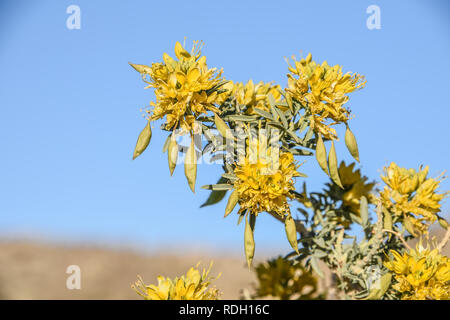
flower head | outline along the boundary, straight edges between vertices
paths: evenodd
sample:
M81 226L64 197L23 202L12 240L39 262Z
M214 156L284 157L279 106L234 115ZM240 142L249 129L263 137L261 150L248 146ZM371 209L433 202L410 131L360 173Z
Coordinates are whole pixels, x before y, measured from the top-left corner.
M342 201L342 208L347 211L356 215L356 216L360 216L360 200L363 195L369 202L373 202L373 198L372 191L375 185L375 182L368 182L368 177L362 175L359 169L354 171L355 162L348 165L347 166L343 160L338 168L340 180L343 188L341 188L333 182L327 184L328 188L327 192L335 201ZM339 217L341 222L348 226L349 221L345 221Z
M427 177L429 169L428 165L424 168L420 167L418 171L411 169L400 168L397 164L391 163L388 168L384 168L385 176L380 177L386 184L384 190L379 194L383 205L397 217L405 219L410 222L414 230L420 233L426 233L430 225L437 220L437 213L440 212L441 202L449 192L443 193L437 192L441 180Z
M432 250L423 248L420 243L415 250L410 250L402 254L398 253L397 251L391 250L393 258L383 264L394 273L395 280L398 282L392 287L401 293L403 300L419 300L428 299L439 300L444 299L446 300L450 298L450 259L440 254L436 248Z
M236 99L237 103L246 107L245 112L249 114L254 114L254 108L265 110L270 112L269 104L268 99L268 95L271 94L274 98L276 103L282 100L281 99L280 86L269 83L260 82L255 85L251 79L245 84L241 82L236 82L233 87L232 94Z
M293 57L293 65L289 65L288 84L286 91L292 95L292 97L304 105L311 114L311 125L316 132L321 134L328 139L337 139L336 131L330 126L341 123L346 123L350 118L350 111L343 106L349 99L347 94L364 87L366 83L363 76L356 74L347 73L343 74L341 65L329 66L325 60L321 65L312 60L312 55L308 54L307 58L297 61Z
M203 269L202 273L198 270L199 262L195 267L191 267L186 274L178 278L172 279L161 276L158 277L158 285L145 285L141 277L132 287L136 292L147 300L219 300L219 293L217 289L208 287L213 279L208 276L213 263L211 262L210 266L207 270Z
M294 159L292 154L287 152L282 153L278 153L276 149L272 147L264 148L261 143L254 141L250 143L245 158L238 162L234 172L238 179L234 183L234 187L238 192L240 208L239 213L248 210L251 214L258 215L261 211L274 212L282 216L287 215L290 211L287 199L292 197L290 191L295 190L294 183L294 178L301 175L296 171L299 166Z
M283 257L280 257L258 264L255 268L258 283L254 298L276 298L282 300L288 300L296 299L300 300L309 299L319 299L324 297L318 293L319 289L317 278L300 263L296 263Z
M201 45L195 40L191 53L187 52L178 41L175 46L175 59L164 53L162 63L153 63L151 67L140 65L132 65L135 69L143 74L144 80L149 85L145 88L153 87L155 90L156 101L149 104L155 108L147 111L149 120L155 120L166 117L165 129L170 130L180 127L186 131L193 130L194 121L198 115L207 113L208 110L218 113L219 109L214 105L221 102L220 94L221 94L220 88L225 82L222 77L222 70L218 71L215 68L209 69L206 64L206 57L201 55Z

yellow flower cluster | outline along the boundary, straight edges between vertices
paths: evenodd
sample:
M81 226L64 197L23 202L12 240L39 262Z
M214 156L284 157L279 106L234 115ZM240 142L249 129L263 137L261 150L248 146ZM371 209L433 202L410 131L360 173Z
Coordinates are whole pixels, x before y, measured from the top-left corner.
M437 214L440 210L441 205L440 201L444 199L448 193L436 193L441 180L431 178L427 178L429 167L421 168L417 171L413 169L400 168L397 164L391 163L388 168L384 168L385 176L380 177L386 184L384 190L379 194L383 205L398 218L403 217L406 226L412 225L412 232L426 233L430 225L437 220Z
M341 123L346 123L350 117L350 111L342 106L349 100L347 94L364 87L366 83L364 77L358 74L343 73L340 65L330 66L325 60L321 65L312 60L311 53L306 58L297 61L293 57L293 65L289 65L288 84L287 92L295 99L304 105L311 112L311 126L317 134L321 134L328 139L337 139L336 131L330 126Z
M359 216L360 214L360 200L362 196L366 197L370 203L372 198L371 192L375 184L376 183L367 183L368 178L362 175L359 169L355 171L353 171L355 164L354 162L347 166L342 160L339 167L339 174L340 180L344 189L342 197L343 205L347 208L353 213ZM335 188L341 188L336 185L334 183Z
M235 82L232 91L232 95L235 97L238 104L246 106L245 112L248 114L254 114L254 108L261 109L270 112L268 97L271 93L275 100L275 102L279 102L281 99L280 86L269 83L260 82L255 85L251 79L245 85L241 82Z
M334 201L342 201L342 208L346 211L351 213L359 217L360 215L360 202L362 195L367 199L369 203L374 203L374 196L372 193L375 183L373 182L368 182L368 177L362 175L359 169L354 171L355 163L348 164L347 166L343 160L339 166L338 170L341 183L343 187L342 188L332 181L327 184L328 188L327 193ZM342 216L337 217L337 221L345 227L349 226L351 221ZM306 207L311 207L311 205L305 193L302 202Z
M446 300L450 299L450 259L440 254L437 249L431 250L423 248L420 244L415 250L411 250L402 255L394 250L390 251L394 258L384 263L387 268L392 271L397 282L393 288L403 294L401 300L423 300L427 299L438 300Z
M287 152L279 154L279 159L277 153L270 147L264 150L258 142L249 147L249 151L253 146L255 152L248 151L246 157L239 162L234 170L238 180L234 182L234 187L238 194L240 208L239 213L247 210L252 214L257 215L262 211L278 213L282 217L290 212L287 198L291 198L290 191L295 190L293 178L299 176L297 169L299 167L294 160L293 155Z
M320 299L324 297L319 292L318 279L300 263L289 260L282 257L278 257L259 264L255 267L255 271L258 281L254 298L265 298L285 300L301 300Z
M223 100L218 91L225 82L222 77L222 70L217 71L216 68L208 69L205 56L201 56L201 45L195 40L191 53L187 52L179 42L176 42L175 49L176 60L164 53L163 57L164 63L153 63L151 67L143 65L132 65L134 68L145 76L149 75L144 81L149 84L146 88L153 87L155 90L156 101L149 104L155 107L149 111L149 120L156 120L166 116L166 124L165 126L167 130L175 129L179 126L186 131L192 130L196 116L206 113L208 110L218 113L219 111L215 104L219 104Z
M177 276L174 280L160 276L158 278L158 285L145 285L141 277L132 287L140 296L147 300L219 300L219 291L214 288L208 288L213 279L208 276L212 266L212 261L208 270L203 269L202 273L198 270L199 262L195 267L191 267L186 274L178 278Z

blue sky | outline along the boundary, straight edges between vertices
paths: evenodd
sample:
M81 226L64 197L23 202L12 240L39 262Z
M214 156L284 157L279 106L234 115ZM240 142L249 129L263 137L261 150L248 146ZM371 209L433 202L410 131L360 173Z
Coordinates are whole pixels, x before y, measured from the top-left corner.
M202 165L199 169L196 195L190 193L181 166L170 178L166 156L160 152L167 133L154 129L151 144L145 153L133 162L131 157L137 135L145 124L139 109L147 105L153 97L127 62L148 64L161 61L164 51L172 55L175 41L203 40L209 67L223 67L225 78L237 81L273 81L285 86L287 69L284 57L311 52L315 60L344 65L344 70L364 74L367 78L366 88L351 95L349 106L355 115L350 125L358 140L363 172L372 179L378 179L382 167L393 161L402 166L417 168L421 163L430 165L432 176L449 169L448 124L450 113L446 98L448 91L450 36L449 3L445 1L206 1L3 1L0 7L0 96L1 100L0 133L0 232L2 236L44 237L60 241L136 245L149 249L173 248L182 249L201 247L242 252L243 225L237 226L234 214L223 220L224 202L212 207L199 208L209 194L198 186L216 182L221 167ZM255 236L257 251L290 250L282 225L263 215L258 219ZM319 189L327 179L312 158L301 168L310 176L307 180L310 190ZM81 7L81 30L66 29L67 7L72 3ZM366 8L373 3L381 8L381 30L368 30ZM339 159L351 160L342 140L337 146ZM443 181L441 190L450 190L450 181ZM443 212L448 213L450 206L446 203Z

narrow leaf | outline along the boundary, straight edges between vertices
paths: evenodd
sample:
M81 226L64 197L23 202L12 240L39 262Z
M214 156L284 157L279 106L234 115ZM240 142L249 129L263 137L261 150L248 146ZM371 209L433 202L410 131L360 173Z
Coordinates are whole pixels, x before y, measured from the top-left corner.
M393 231L393 226L392 217L389 211L383 207L382 211L383 213L383 225L384 229Z
M209 196L207 200L199 207L201 208L218 203L225 197L227 190L214 190L212 191L211 191Z
M225 197L227 190L215 190L211 191L209 196L207 200L199 207L201 208L218 203L219 202ZM222 177L218 180L218 182L216 183L220 184L226 182L226 179Z
M216 114L214 114L214 121L216 125L216 127L219 132L223 137L228 139L232 138L232 135L230 129L224 121Z
M272 116L271 114L264 110L257 108L253 108L254 112L261 116L270 120L275 121L275 120Z
M233 188L233 185L232 185L225 183L221 183L223 184L215 184L205 185L201 187L202 189L211 190L229 190Z
M290 94L288 93L286 93L286 97L285 95L286 101L291 111L294 112L293 104L292 102L292 98Z
M368 207L368 203L366 197L362 196L360 200L360 210L361 222L363 227L367 227L368 226L369 218Z
M311 257L310 262L310 264L312 268L319 276L319 277L324 278L324 275L322 271L318 265L318 262L316 257Z

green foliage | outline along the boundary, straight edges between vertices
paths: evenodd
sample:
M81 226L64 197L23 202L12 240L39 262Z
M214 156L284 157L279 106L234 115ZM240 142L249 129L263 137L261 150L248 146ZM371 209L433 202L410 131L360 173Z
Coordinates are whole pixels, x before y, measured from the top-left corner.
M201 187L212 192L202 207L219 203L230 190L224 216L230 215L236 206L238 225L245 219L244 236L244 250L249 268L254 257L255 247L254 235L257 216L264 212L284 224L287 238L294 251L284 258L277 258L255 268L259 283L255 297L271 296L283 299L317 298L315 274L321 277L327 276L320 266L326 266L334 276L339 297L346 299L396 299L400 296L391 286L392 275L383 263L389 250L404 251L408 239L415 235L418 225L424 233L427 226L411 216L413 211L432 224L437 219L443 228L448 229L448 223L438 215L441 200L448 194L435 193L440 181L432 179L425 180L428 168L419 173L392 165L383 179L389 187L379 194L372 183L357 170L353 171L355 164L338 163L335 143L339 138L334 126L346 125L345 144L352 157L359 162L360 158L356 137L350 129L348 123L352 117L349 109L344 106L349 99L348 94L364 87L365 81L362 75L341 72L343 67L314 62L310 53L306 58L289 63L288 86L282 90L278 85L248 82L244 84L225 80L215 68L209 70L196 42L189 54L178 41L175 46L176 60L164 53L162 63L155 63L150 66L130 64L155 91L156 99L147 115L148 123L138 138L133 158L139 156L147 147L151 138L150 122L165 118L162 129L171 133L164 144L163 152L168 151L169 174L173 174L179 150L175 138L170 138L178 129L192 138L185 158L184 171L190 188L194 193L197 174L197 150L211 154L211 160L224 159L223 172L219 182ZM325 189L319 192L307 192L305 179L302 193L295 190L294 179L308 177L298 170L299 166L293 156L304 159L313 155L330 180ZM267 162L249 160L256 140L258 157L276 158L262 146L275 144L282 164L269 172L261 173L267 167ZM293 215L291 209L295 204L303 219ZM362 229L362 239L355 237L354 228ZM302 289L311 284L314 290L305 294ZM206 142L194 137L200 134L205 138ZM232 133L243 132L243 138Z

